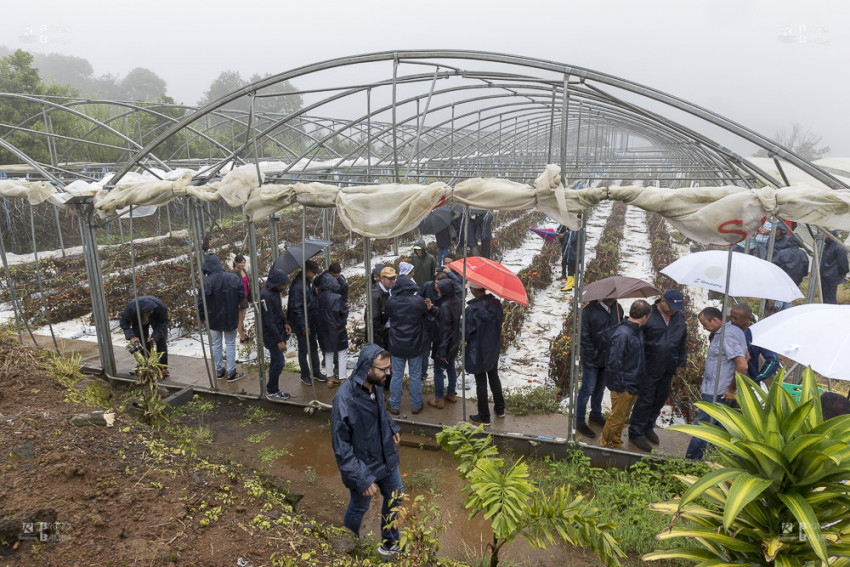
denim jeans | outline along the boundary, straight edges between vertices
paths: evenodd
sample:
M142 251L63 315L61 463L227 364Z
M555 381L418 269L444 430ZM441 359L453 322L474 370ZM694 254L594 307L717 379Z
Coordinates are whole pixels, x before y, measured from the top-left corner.
M400 503L400 498L393 498L393 492L403 493L401 475L397 466L394 471L384 478L375 481L379 488L383 499L381 514L381 534L383 542L389 546L399 541L399 530L395 527L389 527L395 516L394 507ZM363 517L370 507L371 497L363 495L354 489L350 489L350 501L344 516L344 525L349 529L359 538L361 525Z
M307 344L309 340L310 350L310 361L312 364L312 371L314 376L319 376L321 373L321 367L319 359L319 351L316 331L311 330L309 338L307 336L305 332L300 333L296 335L300 373L302 379L310 378L311 376L307 358Z
M236 371L236 342L237 330L225 331L215 330L211 329L210 332L212 339L211 349L216 370L219 374L224 368L224 363L222 359L222 339L224 339L227 363L227 373L230 374Z
M430 358L430 350L431 352L430 341L428 348L422 353L421 358L421 375L425 378L428 374L428 366Z
M434 372L435 398L443 398L446 392L451 395L456 395L457 372L454 357L444 362L438 359L434 359ZM444 382L446 374L448 377L448 384L447 391L444 392Z
M266 344L269 354L268 380L266 390L268 394L273 394L279 391L279 378L285 365L284 353L280 351L277 344Z
M586 423L586 418L585 414L588 400L590 400L590 411L589 416L602 418L601 403L605 388L605 382L603 374L603 369L583 365L582 378L582 382L577 397L576 410L577 424L582 424Z
M703 458L704 451L708 445L707 441L693 437L690 442L686 454L686 458L690 459L699 460ZM703 422L708 422L716 425L717 421L713 420L709 415L700 409L693 423L696 424ZM702 393L702 402L712 402L713 395ZM718 394L716 401L731 407L731 403L722 399L722 392Z
M421 357L407 358L393 356L391 359L392 365L392 374L393 378L390 387L390 398L389 403L390 407L396 410L400 408L403 391L403 379L406 362L408 366L410 380L409 393L412 410L420 409L423 405L422 388Z
M448 248L439 248L438 250L437 263L437 267L443 266L443 265L445 259L448 255Z

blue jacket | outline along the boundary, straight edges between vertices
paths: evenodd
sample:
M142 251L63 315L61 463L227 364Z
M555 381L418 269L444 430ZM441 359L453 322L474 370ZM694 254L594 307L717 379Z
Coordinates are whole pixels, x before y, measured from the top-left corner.
M748 350L750 354L750 360L748 360L748 367L747 376L758 383L775 375L779 367L779 361L776 353L759 346L752 344L752 333L749 328L743 332L747 342ZM759 369L759 356L765 359L764 365Z
M327 277L320 278L318 287L317 310L315 323L317 331L318 342L323 352L337 352L348 348L347 321L349 309L340 292L341 286L337 279L327 273Z
M435 309L437 309L433 340L432 359L445 359L449 361L455 358L459 350L460 336L460 325L461 305L460 298L456 295L454 282L448 278L439 282L440 296L435 303Z
M302 334L307 325L307 321L305 320L302 275L300 270L293 278L288 294L287 313L289 323L292 328L294 333L298 336ZM318 306L316 297L312 285L312 278L307 278L307 314L309 319L311 329L314 333Z
M611 391L618 392L627 391L632 394L638 393L640 382L646 371L644 348L641 327L636 323L626 319L614 329L612 335L605 366L606 385Z
M835 285L841 282L850 270L848 266L848 258L846 250L831 239L828 238L825 243L820 261L820 271L821 277L824 283L829 282Z
M289 283L288 277L282 270L272 270L260 294L260 303L262 310L262 327L263 341L266 348L270 349L277 348L277 344L286 340L285 327L288 323L282 308L281 294L275 287Z
M492 240L492 229L493 215L491 211L487 211L484 215L481 216L481 225L480 236L481 240Z
M672 374L676 368L685 366L687 359L687 326L682 312L673 312L668 325L664 319L658 308L659 299L653 306L648 321L642 328L645 352L646 366L646 374L653 376L663 376Z
M166 339L168 335L168 312L165 303L153 296L140 296L135 300L131 300L121 314L119 325L124 332L125 339L128 340L135 336L141 338L141 333L136 306L136 300L138 303L140 313L151 312L148 322L152 329L150 338L154 340Z
M617 324L624 319L624 310L616 301L612 306L609 314L598 301L593 301L584 308L582 313L581 330L581 358L583 366L598 368L603 368L605 364L603 347L602 332L609 327Z
M795 284L799 286L803 279L808 274L809 264L809 257L792 236L788 236L786 230L782 238L778 238L775 242L774 251L772 262L788 274ZM776 233L779 235L781 231Z
M243 281L232 272L225 272L219 259L213 254L208 254L205 259L202 266L202 270L205 275L203 279L203 289L209 318L208 325L211 330L224 331L231 331L237 329L238 323L239 306L246 298ZM203 298L199 292L198 303L198 311L202 322L205 316L203 302Z
M465 370L470 373L475 374L485 373L497 368L501 346L502 328L504 317L501 302L488 293L482 296L474 298L468 302L465 315L465 338L466 342L465 361Z
M577 259L578 235L577 231L570 230L564 225L559 225L557 232L559 236L561 247L561 257L563 262L571 263L575 263Z
M348 304L349 298L349 285L344 275L340 273L339 278L335 278L335 277L327 271L313 279L313 287L318 291L322 284L322 281L327 278L333 279L336 285L339 289L338 292L342 297L344 302Z
M386 303L386 307L390 325L388 333L388 349L394 357L413 358L421 355L430 345L430 332L433 325L434 315L427 309L424 298L417 295L419 288L412 279L407 276L399 275L391 290L391 294Z
M371 395L363 387L372 359L384 349L374 344L366 344L361 352L356 366L349 378L339 388L333 399L331 421L333 450L344 485L358 493L365 491L372 483L385 477L395 471L399 464L399 455L392 437L401 430L385 409L384 387L372 386Z

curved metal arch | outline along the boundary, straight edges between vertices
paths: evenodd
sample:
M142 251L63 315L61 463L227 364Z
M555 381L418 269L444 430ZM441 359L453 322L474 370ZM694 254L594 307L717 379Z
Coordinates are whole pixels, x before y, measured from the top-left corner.
M54 102L45 99L17 93L0 93L0 97L14 98L49 106L57 109L64 110L78 117L90 122L97 122L95 120L82 113ZM108 131L123 139L129 143L141 148L141 144L138 144L129 138L109 127L104 125ZM168 170L170 168L158 158L155 155L151 154L154 160ZM23 124L27 123L31 120L38 119L34 117L29 117ZM135 160L131 166L135 165L139 160Z

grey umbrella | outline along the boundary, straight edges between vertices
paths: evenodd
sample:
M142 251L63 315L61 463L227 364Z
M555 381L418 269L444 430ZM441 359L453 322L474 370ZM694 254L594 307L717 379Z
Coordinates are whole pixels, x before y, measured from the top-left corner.
M594 300L626 298L647 297L660 296L661 292L656 288L650 284L639 279L623 276L612 276L597 281L590 284L585 287L582 297L582 302L588 302Z
M441 208L431 212L428 216L423 219L418 228L422 234L435 234L447 228L451 223L454 217L454 212L448 208Z
M278 257L275 261L272 269L276 270L280 270L287 274L289 274L300 268L304 261L320 253L332 243L331 241L321 240L307 240L303 242L286 248Z

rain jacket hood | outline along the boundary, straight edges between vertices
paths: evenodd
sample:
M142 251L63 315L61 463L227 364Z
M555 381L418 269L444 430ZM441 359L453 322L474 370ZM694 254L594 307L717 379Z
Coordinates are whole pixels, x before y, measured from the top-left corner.
M202 271L206 276L215 272L223 271L223 268L221 262L218 257L214 254L208 254L204 260L202 266Z
M280 285L284 285L289 283L289 278L283 271L279 270L272 270L269 275L268 279L266 280L265 287L268 289L273 290Z
M375 356L384 350L386 350L378 345L371 343L364 345L355 367L350 376L350 379L361 386L365 383L368 371Z

